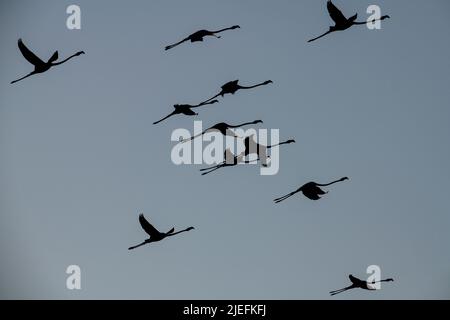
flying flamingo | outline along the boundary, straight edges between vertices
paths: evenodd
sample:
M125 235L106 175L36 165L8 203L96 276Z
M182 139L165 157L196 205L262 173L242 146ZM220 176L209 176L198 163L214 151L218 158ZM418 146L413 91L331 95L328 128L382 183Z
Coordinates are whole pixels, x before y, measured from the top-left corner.
M58 58L58 51L55 51L54 53L47 62L44 62L25 46L21 38L18 41L18 46L22 54L27 61L34 65L35 69L27 75L19 79L12 81L11 84L13 84L35 74L42 73L50 69L51 67L62 64L74 57L85 53L84 51L80 51L71 56L64 60L59 62L55 62Z
M242 123L242 124L235 125L231 125L223 122L219 123L216 124L205 130L201 133L194 136L188 139L181 140L181 142L185 142L190 141L209 132L216 131L220 132L222 135L226 136L230 136L240 138L232 131L228 129L230 129L242 127L247 125L254 124L263 123L263 121L261 120L254 120L256 121Z
M222 96L222 97L226 94L235 94L238 90L243 89L250 89L265 85L272 83L274 82L270 80L268 80L263 82L252 86L242 86L238 84L238 80L234 80L228 82L222 86L221 85L221 90L218 94L211 98L205 101L209 101L218 97L218 96Z
M256 160L249 161L244 159L243 153L242 153L238 155L234 155L229 148L227 148L224 153L224 160L223 162L211 167L207 168L200 169L200 171L206 171L201 174L205 175L221 168L235 166L241 163L254 163L255 161Z
M382 280L369 282L359 279L350 274L349 278L352 283L353 284L349 286L344 288L332 291L330 293L332 296L354 288L359 288L367 290L377 290L372 285L376 283L383 282L388 282L395 281L391 278L390 278Z
M254 153L258 154L259 158L262 159L262 164L263 166L267 166L267 158L269 158L267 155L267 150L280 145L287 144L295 143L296 141L294 139L290 139L286 141L278 143L278 144L266 146L258 143L254 140L254 134L251 135L246 137L245 136L244 143L245 148L244 153L245 157L249 155Z
M139 221L141 225L144 230L150 237L150 238L135 246L130 247L127 249L131 250L146 244L148 243L160 241L167 237L171 236L187 231L194 229L194 227L189 227L183 230L176 232L174 232L174 228L170 229L168 232L164 233L159 232L158 230L147 221L142 213L139 216Z
M218 102L218 100L212 100L214 101L207 102L203 102L199 104L195 105L183 104L175 104L174 106L175 110L171 113L163 118L153 123L153 124L157 124L166 119L174 115L178 114L182 114L190 116L198 115L199 114L190 109L210 104L213 104Z
M305 184L296 190L288 194L273 200L276 204L286 199L299 192L301 192L308 198L312 200L317 200L321 199L320 195L323 195L327 193L329 193L324 191L319 187L327 186L331 185L335 183L344 181L349 179L348 177L344 177L340 179L326 184L321 184L314 182L309 182Z
M311 42L323 37L328 34L334 32L338 31L342 31L348 29L354 25L364 25L368 23L367 21L363 22L359 22L355 21L357 18L357 14L356 14L349 18L346 18L343 14L331 1L327 1L327 8L330 16L335 23L335 25L330 27L328 31L321 35L315 38L309 40L308 42ZM385 15L380 18L371 20L372 23L376 21L383 20L390 17L389 15Z
M221 37L215 34L220 33L227 30L233 30L241 27L238 25L234 25L234 26L222 29L215 31L204 30L200 30L192 34L180 41L172 45L166 46L164 50L168 50L183 43L187 41L191 41L191 43L196 42L202 42L204 37L209 36L213 36L217 38Z

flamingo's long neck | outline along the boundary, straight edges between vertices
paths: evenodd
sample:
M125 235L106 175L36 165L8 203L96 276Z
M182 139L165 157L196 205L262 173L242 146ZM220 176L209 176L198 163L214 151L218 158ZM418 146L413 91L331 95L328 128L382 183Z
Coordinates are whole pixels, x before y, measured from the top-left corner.
M342 180L344 179L340 179L326 184L316 184L319 186L327 186L340 182L344 181Z
M59 62L51 63L52 66L54 66L62 64L73 58L79 54L76 54L78 53L74 54L70 56L64 60L63 60Z
M189 231L187 227L186 229L178 231L179 232L175 232L167 235L167 236L171 236L184 232Z
M236 125L232 125L228 126L231 128L237 128L248 125L253 124L255 123L253 122L247 122L240 124Z
M338 180L331 182L325 185L331 185L336 183L341 182L341 180Z
M268 83L262 82L264 83L260 83L252 86L244 86L238 85L238 88L241 89L250 89L265 85Z
M288 144L292 142L291 140L289 140L273 145L267 146L267 148L271 148L285 144Z
M224 28L216 31L212 31L212 33L219 33L225 31L234 29L231 27L226 27L228 28Z
M376 19L373 19L369 21L361 22L359 22L355 21L351 23L354 25L364 25L368 23L373 23L377 21L381 21L387 18L388 17L384 16Z

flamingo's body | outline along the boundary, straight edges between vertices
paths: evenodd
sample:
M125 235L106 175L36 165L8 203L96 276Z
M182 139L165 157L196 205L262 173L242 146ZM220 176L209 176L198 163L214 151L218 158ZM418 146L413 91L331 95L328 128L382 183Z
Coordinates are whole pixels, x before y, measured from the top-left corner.
M239 80L234 80L228 82L221 86L221 91L217 94L211 98L205 101L209 101L218 97L221 96L223 97L226 94L235 94L238 90L245 89L250 89L269 84L274 82L272 80L268 80L258 84L250 86L242 86L238 84Z
M311 42L323 37L328 34L333 32L346 30L355 25L364 25L368 22L356 22L357 14L355 14L349 18L346 18L342 12L331 2L333 1L327 1L327 9L332 20L334 21L335 25L330 27L328 31L321 35L315 38L309 40L308 42ZM383 20L391 17L386 15L379 18L380 19L374 19L370 21L373 22L380 20Z
M226 136L230 136L234 137L239 138L231 129L240 127L251 124L263 123L263 121L261 120L255 120L255 121L243 123L238 125L231 125L224 122L218 123L203 131L203 132L188 139L183 140L180 142L184 142L192 140L209 132L219 131L222 135Z
M165 47L165 50L168 50L177 46L184 42L189 41L192 43L197 42L202 42L206 36L213 36L217 38L221 37L215 34L228 30L233 30L241 27L239 25L235 25L235 26L214 31L211 31L203 29L195 32L182 40L174 44Z
M139 221L141 226L144 230L150 237L143 242L135 246L130 247L127 249L131 250L141 246L149 243L154 242L160 241L167 237L171 236L194 229L194 227L190 227L180 231L176 232L174 232L174 228L170 229L168 232L164 233L160 232L152 225L146 220L143 214L139 214Z
M273 201L276 203L278 203L286 199L299 192L302 192L304 196L312 200L317 200L321 199L321 196L327 193L329 192L327 192L322 190L320 187L332 185L332 184L343 181L348 180L348 177L344 177L340 179L326 184L321 184L314 182L309 182L305 184L296 190L290 193L278 198Z
M84 51L80 51L71 56L64 60L59 62L55 62L58 58L58 51L55 51L54 53L47 62L42 61L40 58L35 55L32 51L27 48L21 39L18 39L18 45L19 49L26 60L32 64L33 64L35 69L27 75L11 82L13 84L26 78L32 75L42 73L48 71L51 67L62 64L67 61L74 57L85 53Z
M362 280L357 278L350 274L349 278L352 283L350 286L341 289L335 290L330 292L331 295L335 295L343 292L348 290L358 288L366 290L375 290L377 289L372 286L376 283L379 282L388 282L395 281L391 278L390 278L382 280L370 282L364 281Z
M162 121L174 115L181 114L188 115L186 116L191 116L198 115L198 113L194 112L191 108L196 108L202 106L210 104L213 104L218 102L218 100L212 100L214 101L207 102L203 102L197 105L181 104L175 104L174 107L175 110L171 113L163 118L153 123L153 124L157 124Z

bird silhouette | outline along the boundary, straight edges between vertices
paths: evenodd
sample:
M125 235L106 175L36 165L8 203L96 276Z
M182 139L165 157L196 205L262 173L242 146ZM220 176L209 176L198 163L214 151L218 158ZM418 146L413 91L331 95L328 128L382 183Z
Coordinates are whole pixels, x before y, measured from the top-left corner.
M315 38L308 40L309 43L323 37L328 34L338 31L342 31L348 29L354 25L364 25L368 23L368 21L363 22L359 22L355 21L357 18L357 13L349 18L346 18L342 12L331 2L333 1L327 1L327 9L331 18L335 22L335 26L330 26L328 31L321 35ZM390 17L389 15L385 15L379 18L371 20L370 22L374 22L376 21L383 20Z
M244 138L244 145L245 149L243 153L245 157L251 154L257 154L263 166L267 166L267 159L269 158L267 155L267 150L280 145L287 144L295 143L296 141L294 139L290 139L286 141L278 143L278 144L268 146L257 143L254 138L254 134L251 135Z
M222 135L226 136L230 136L238 138L240 138L231 130L230 129L242 127L247 125L254 124L263 123L263 121L261 120L254 120L256 121L242 123L242 124L235 125L231 125L224 122L218 123L205 130L201 133L194 136L190 138L181 140L181 142L185 142L190 141L207 133L217 131L221 133Z
M349 179L348 177L344 177L340 179L326 184L321 184L314 182L309 182L305 184L299 188L297 190L276 199L274 199L274 203L278 203L286 199L299 192L301 192L308 198L312 200L317 200L321 199L321 195L328 193L328 192L323 191L320 187L328 186L338 182L341 182Z
M84 51L80 51L76 53L64 60L59 62L55 62L58 58L58 51L55 51L54 53L47 62L43 61L38 57L30 50L26 47L22 40L23 39L18 39L18 45L19 49L24 57L27 61L34 65L34 70L25 76L16 80L12 81L11 84L13 84L35 74L42 73L50 69L51 67L62 64L74 57L78 56L85 53Z
M217 38L221 37L215 34L220 33L227 30L233 30L241 27L238 25L234 25L234 26L226 28L225 28L215 31L204 30L200 30L192 34L180 41L174 44L165 47L165 50L168 50L177 46L187 41L191 41L191 43L196 42L202 42L204 37L209 36L213 36Z
M139 221L141 225L141 226L144 230L150 237L150 238L137 245L127 248L130 250L134 249L141 246L149 243L154 242L160 241L167 237L171 236L194 229L194 227L189 227L183 230L177 231L179 232L174 232L174 228L170 229L168 232L164 233L159 232L156 228L147 221L142 213L139 216Z
M213 104L218 102L218 100L212 100L214 101L207 102L203 102L199 104L195 105L183 104L175 104L174 106L175 110L171 113L163 118L153 123L153 124L157 124L166 119L174 115L178 114L182 114L190 116L198 115L198 113L194 112L191 108L196 108L202 106L210 104Z
M205 101L209 101L218 97L218 96L222 96L222 97L226 94L235 94L238 90L243 89L250 89L269 84L274 82L272 80L268 80L258 84L251 86L242 86L238 84L238 80L234 80L228 82L222 86L221 87L221 91L216 95Z
M211 167L200 169L200 171L203 171L202 175L205 175L212 172L224 167L228 167L235 166L241 163L253 163L257 161L253 160L249 161L250 160L244 160L244 156L243 153L242 153L238 155L234 155L231 150L227 148L224 153L224 161L220 163L217 165Z
M349 278L352 283L353 284L349 286L344 288L332 291L330 291L330 295L335 295L351 289L358 288L364 289L367 290L377 290L372 285L376 283L383 282L388 282L395 281L391 278L390 278L382 280L369 282L359 279L350 274Z

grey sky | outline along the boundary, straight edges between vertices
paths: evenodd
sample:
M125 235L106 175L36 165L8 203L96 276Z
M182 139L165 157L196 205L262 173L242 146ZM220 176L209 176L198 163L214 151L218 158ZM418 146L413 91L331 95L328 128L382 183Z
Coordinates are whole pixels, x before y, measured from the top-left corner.
M364 278L367 265L380 265L383 277L396 278L379 292L354 291L336 296L342 299L381 299L450 298L449 209L450 118L449 1L378 1L334 0L347 16L358 12L361 21L369 4L378 4L392 19L384 21L380 31L371 31L362 26L306 44L306 40L327 30L330 23L324 0L287 1L166 1L1 1L0 104L0 298L30 298L245 299L328 299L328 291L348 285L348 273ZM202 177L198 171L202 166L174 166L170 160L170 133L177 128L193 128L193 120L203 120L205 126L224 121L236 123L264 119L263 128L280 128L281 140L294 137L298 143L281 148L280 172L275 176L260 176L257 166L239 166ZM275 84L225 97L220 103L203 109L197 117L174 117L154 127L152 123L168 113L174 103L197 103L215 93L222 84L235 78L246 85L272 79ZM87 53L59 67L11 86L9 82L33 70L16 48L19 37L41 58L48 58L57 49L61 59L83 49ZM132 251L126 249L146 238L136 219L141 211L161 230L196 226L196 230ZM326 182L348 175L351 180L328 188L330 193L317 203L299 195L277 205L271 201L310 180ZM166 52L162 48L201 28L215 29L239 24L241 29L224 33L221 39L210 38L203 43L185 44ZM65 268L72 263L82 267L82 291L67 291ZM71 31L66 28L66 6L77 3L82 9L82 31Z

